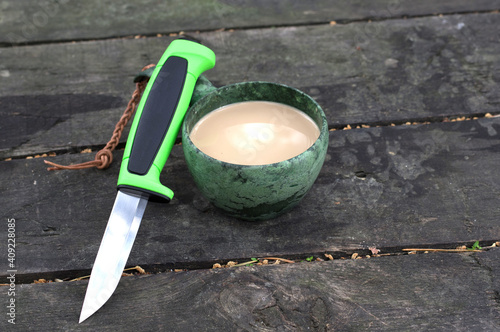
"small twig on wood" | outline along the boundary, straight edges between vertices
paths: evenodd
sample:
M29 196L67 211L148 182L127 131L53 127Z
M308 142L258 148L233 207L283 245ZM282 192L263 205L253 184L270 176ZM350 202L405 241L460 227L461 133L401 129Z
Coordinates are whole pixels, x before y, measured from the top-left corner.
M263 260L274 260L278 261L277 260L288 263L295 263L295 261L282 258L272 257L265 257L267 258L263 258Z
M136 267L133 267L129 268L123 270L125 271L135 270L140 274L147 274L145 270L142 267L138 266L134 266Z
M129 268L122 270L125 271L135 270L140 274L147 274L145 270L141 267L140 266L137 266ZM85 275L87 276L83 276L69 280L70 281L77 281L89 278L91 276L89 275Z
M249 261L246 262L233 265L230 267L239 267L248 265L257 263L260 261L258 260L253 260Z
M277 262L294 263L296 262L294 261L282 258L274 257L267 257L265 258L260 259L255 258L250 261L245 262L237 264L230 264L228 263L227 267L238 267L261 263L266 266L267 261L272 260L274 260L276 264L280 264ZM263 262L266 261L266 263Z
M83 276L69 280L70 282L75 281L79 281L90 277L90 275L85 275L87 276Z
M480 252L484 250L468 249L442 249L422 248L404 248L406 249L402 249L402 251L415 251L426 252L424 251L431 252L446 252L453 253L472 252Z

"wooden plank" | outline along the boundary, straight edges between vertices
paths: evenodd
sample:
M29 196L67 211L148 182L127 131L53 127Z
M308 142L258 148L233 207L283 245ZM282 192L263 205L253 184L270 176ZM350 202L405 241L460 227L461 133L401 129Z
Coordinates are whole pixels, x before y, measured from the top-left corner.
M23 0L3 3L0 24L0 44L6 45L24 43L82 40L123 36L163 34L182 31L213 30L223 28L243 28L265 26L299 25L335 21L340 22L358 20L411 16L496 10L500 7L500 0L455 1L449 0L438 1L424 0L420 1L402 0L391 2L384 0L346 0L336 1L318 0L311 2L296 0L276 1L272 3L265 1L244 1L208 0L159 2L155 1L100 1L94 0L76 3L68 0L55 1L40 1L35 4L31 1Z
M36 152L46 150L57 149L62 136L69 140L64 147L74 146L78 147L89 145L93 142L106 142L111 136L114 126L113 121L118 120L124 109L123 105L126 101L117 96L81 94L71 94L15 96L6 96L1 98L0 105L4 110L3 114L3 121L0 127L3 133L0 139L0 146L5 149L7 147L25 146L27 151ZM35 141L36 150L30 150L30 141ZM88 138L89 132L92 137Z
M196 35L218 55L218 64L205 75L218 86L242 81L261 80L282 83L299 88L318 100L325 110L331 126L340 127L350 124L383 124L432 119L461 115L483 115L488 112L498 113L500 72L499 14L476 14L364 23L359 23L223 32L204 33ZM1 131L10 133L1 140L0 158L23 156L57 150L65 150L86 146L100 146L106 143L126 103L133 91L132 78L142 66L156 61L173 38L118 39L70 44L44 45L3 49L0 99Z
M87 281L17 285L16 304L16 327L24 331L45 330L86 331L90 330L109 331L123 330L226 331L244 330L275 331L303 330L324 331L336 330L377 331L496 331L500 329L500 307L498 301L498 275L490 272L499 269L500 253L498 249L474 254L434 254L293 264L167 273L146 276L124 277L112 297L97 313L81 324L77 324ZM5 316L0 322L3 331L10 327Z
M378 248L399 248L418 245L442 246L471 241L500 239L500 207L497 199L500 193L500 135L500 118L412 126L380 127L331 132L326 162L314 186L298 207L280 217L266 222L243 222L226 216L207 203L197 190L187 170L180 146L175 146L161 180L176 193L170 204L149 204L128 262L132 265L155 267L161 270L180 267L201 267L211 265L214 261L275 255L300 257L305 254L357 250L374 246ZM41 159L0 161L0 189L3 194L1 205L5 218L15 218L17 223L17 258L20 263L19 274L51 274L58 271L89 270L95 258L115 197L115 187L120 163L116 162L106 171L96 170L47 172ZM92 154L74 154L49 158L61 164L92 159ZM7 251L0 251L0 261L7 261ZM114 157L120 161L122 153L116 152Z

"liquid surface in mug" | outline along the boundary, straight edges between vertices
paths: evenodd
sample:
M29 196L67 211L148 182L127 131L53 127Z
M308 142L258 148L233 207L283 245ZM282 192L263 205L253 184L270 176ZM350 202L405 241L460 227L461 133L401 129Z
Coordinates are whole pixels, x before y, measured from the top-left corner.
M320 131L317 125L308 115L293 107L279 103L264 101L250 101L226 105L207 114L196 123L190 134L191 141L204 153L216 159L229 163L245 165L261 165L279 162L297 156L313 145L320 135Z

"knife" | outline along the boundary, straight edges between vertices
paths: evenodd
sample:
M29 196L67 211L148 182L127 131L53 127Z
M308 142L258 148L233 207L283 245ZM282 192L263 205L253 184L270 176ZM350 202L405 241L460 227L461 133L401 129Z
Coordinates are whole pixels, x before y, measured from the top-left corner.
M118 191L110 217L93 266L79 321L81 323L103 306L113 293L118 284L138 231L148 200L164 202L170 201L173 196L173 191L160 183L159 177L174 144L192 96L197 79L201 73L215 66L215 53L194 39L184 37L173 41L166 50L157 65L147 85L137 109L126 144L118 180Z

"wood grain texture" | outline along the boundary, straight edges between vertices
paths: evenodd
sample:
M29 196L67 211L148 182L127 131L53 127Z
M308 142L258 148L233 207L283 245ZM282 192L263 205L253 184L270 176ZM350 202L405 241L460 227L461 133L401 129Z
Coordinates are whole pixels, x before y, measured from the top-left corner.
M186 167L180 146L175 146L162 175L162 181L176 193L170 204L148 204L128 265L157 266L161 269L183 266L202 267L213 261L274 255L298 255L351 250L369 247L400 247L418 245L442 245L479 240L500 240L500 208L498 201L500 190L500 137L500 118L412 126L380 127L330 132L330 144L325 164L314 186L299 205L287 214L266 222L245 222L227 217L207 203L197 190ZM106 171L95 170L47 172L41 159L0 161L0 189L5 195L1 205L4 215L17 220L18 259L22 264L19 274L55 273L59 271L90 270L113 204L120 162L116 162ZM93 154L74 154L49 158L60 163L77 162L93 158ZM0 251L0 260L6 260L7 251ZM115 157L119 161L122 153L116 152Z
M500 0L429 0L249 1L245 0L137 1L18 0L0 2L0 208L3 219L16 219L16 327L23 331L106 331L129 330L221 331L443 331L500 331L500 249L462 254L395 255L378 258L211 270L213 262L245 261L252 257L283 256L301 260L312 255L366 253L369 246L396 253L406 247L450 247L479 240L489 244L500 239L500 134L500 118L483 117L487 113L500 114ZM89 274L112 207L122 151L115 151L115 161L107 171L95 170L47 172L42 160L23 157L57 150L59 155L48 159L64 164L88 161L108 140L133 90L132 78L145 65L156 62L173 38L166 35L188 30L216 52L218 64L205 75L217 86L244 81L263 80L291 85L311 95L324 107L331 129L364 124L365 129L331 130L327 160L313 188L297 208L274 220L252 223L229 218L209 204L198 192L185 165L181 146L175 146L161 178L176 194L170 205L149 204L127 265L139 265L156 274L124 277L108 303L82 325L77 323L88 281L32 284L32 280L75 277ZM0 286L3 307L0 331L12 329L6 315L7 286ZM7 248L0 244L0 284L6 281ZM480 117L472 121L442 122L446 117ZM429 120L434 123L406 126L402 123ZM199 269L180 273L167 272L175 268ZM92 146L94 153L75 153Z
M82 324L77 323L87 281L23 285L19 285L16 299L19 313L15 326L24 331L57 330L72 331L161 330L184 331L282 331L308 330L321 331L495 331L500 329L500 305L498 301L498 275L491 272L499 270L500 254L498 248L485 252L470 254L427 254L355 260L338 260L334 261L182 272L130 277L123 277L111 299L95 314ZM7 328L7 321L2 319L0 325Z
M416 2L409 0L388 1L384 0L342 0L333 2L325 0L306 1L292 0L279 1L231 0L196 0L187 2L179 0L165 2L149 0L143 1L118 1L106 0L102 1L52 0L45 0L34 2L27 0L3 2L0 14L0 45L81 40L137 35L151 35L173 33L181 31L213 30L223 28L240 28L314 24L332 21L346 21L418 16L437 14L472 12L494 10L500 8L500 0L455 1L451 0L438 1L424 0Z
M418 120L439 119L451 116L497 113L500 100L500 61L497 55L500 51L498 29L500 22L500 14L471 14L366 23L355 23L331 26L327 25L203 33L196 35L217 53L218 64L205 75L218 86L243 81L261 80L286 84L300 89L309 94L323 106L332 127L341 127L348 124L387 124ZM0 114L4 120L0 124L0 130L7 134L0 139L0 158L23 156L51 151L63 151L86 146L100 146L106 143L134 88L131 79L145 65L156 61L173 38L163 37L133 40L123 39L84 42L73 44L41 45L3 49L1 54L3 71L0 77Z

